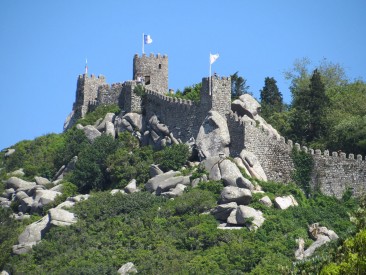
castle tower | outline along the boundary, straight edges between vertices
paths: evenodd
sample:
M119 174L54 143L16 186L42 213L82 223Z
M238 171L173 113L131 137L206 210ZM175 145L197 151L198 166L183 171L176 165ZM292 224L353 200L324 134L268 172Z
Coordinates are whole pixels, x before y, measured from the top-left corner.
M89 77L86 73L82 75L79 75L77 82L76 98L73 106L73 110L75 114L78 118L83 118L89 110L91 106L97 105L98 91L98 87L106 83L105 81L105 77L101 75L97 77L93 74Z
M133 60L133 80L139 80L141 77L144 81L145 87L150 90L165 94L168 92L168 57L165 55L162 56L159 54L155 56L154 54L150 54L150 56L146 56L144 53L140 58L136 53Z
M209 78L203 78L202 81L201 100L201 104L204 109L217 111L219 113L224 117L230 112L231 108L231 77L225 77L211 76L211 96L209 89L210 88L209 83Z

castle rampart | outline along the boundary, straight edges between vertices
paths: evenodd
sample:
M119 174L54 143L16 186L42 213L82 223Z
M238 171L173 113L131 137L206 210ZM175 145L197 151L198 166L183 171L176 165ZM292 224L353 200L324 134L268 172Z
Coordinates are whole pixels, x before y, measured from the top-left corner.
M293 147L297 150L301 150L311 155L314 161L314 165L311 177L310 187L314 190L319 190L324 194L331 195L340 198L349 187L356 196L366 192L366 160L360 155L349 154L348 156L342 152L334 152L330 153L327 149L323 152L317 149L308 148L297 143L293 144L292 140L285 141L284 137L278 138L267 131L259 125L252 121L246 121L232 112L228 117L228 122L231 139L230 154L235 157L244 148L252 152L256 155L264 170L268 179L281 182L291 182L293 173L295 168L293 160L291 156Z
M231 140L229 149L232 157L239 156L242 149L247 149L256 155L264 170L268 179L286 183L291 182L295 167L292 157L292 149L301 150L311 155L314 161L310 185L312 189L340 198L349 187L355 195L359 195L365 191L366 181L366 160L360 155L349 154L316 150L300 145L275 134L252 119L245 117L240 117L231 111L231 78L214 76L210 78L203 78L199 102L167 96L168 88L168 57L159 55L142 56L134 55L133 80L108 85L102 75L98 77L85 75L78 76L76 96L72 114L68 119L65 130L87 113L100 105L118 104L124 112L134 112L141 113L148 118L156 114L160 121L168 126L173 135L184 142L197 137L201 125L210 110L216 111L226 118ZM137 85L143 85L145 92L145 96L137 95L134 91Z

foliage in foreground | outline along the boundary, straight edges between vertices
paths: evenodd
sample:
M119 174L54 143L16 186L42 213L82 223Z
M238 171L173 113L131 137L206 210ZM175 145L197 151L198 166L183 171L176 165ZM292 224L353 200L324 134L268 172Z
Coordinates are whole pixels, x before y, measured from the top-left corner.
M108 192L93 193L90 199L76 205L73 210L79 218L78 224L65 228L52 228L39 245L29 255L12 257L7 269L13 273L40 274L114 274L122 264L131 261L136 265L140 274L274 274L296 272L306 269L316 272L326 263L330 261L335 253L334 244L318 251L309 261L299 262L294 266L294 252L297 247L295 238L304 237L308 246L311 242L307 234L307 224L318 222L337 232L341 239L350 235L354 227L349 220L347 213L354 209L354 201L340 202L334 198L318 195L309 199L294 185L285 185L273 183L261 183L263 188L270 197L288 194L293 194L299 202L301 206L283 211L266 208L258 203L256 196L251 206L262 210L266 219L264 225L256 232L251 232L244 228L240 230L218 230L216 221L212 215L204 213L216 205L218 185L212 183L190 190L174 200L169 200L144 192L127 195L117 194L113 196Z

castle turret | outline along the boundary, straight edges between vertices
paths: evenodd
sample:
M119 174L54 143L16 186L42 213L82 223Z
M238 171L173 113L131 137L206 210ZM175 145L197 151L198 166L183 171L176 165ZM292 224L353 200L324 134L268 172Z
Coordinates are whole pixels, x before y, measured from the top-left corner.
M133 61L133 80L142 80L145 85L147 89L155 91L164 94L168 92L168 56L164 55L157 54L159 55L150 54L150 56L147 56L144 54L140 57L136 54Z
M105 77L101 75L96 78L93 74L89 77L87 74L79 75L77 83L76 98L74 103L73 110L78 118L84 117L89 110L91 106L97 105L98 91L98 87L102 85L106 84Z
M202 80L201 101L201 105L204 109L217 111L224 117L230 112L231 108L231 81L230 77L225 77L211 76L211 85L209 85L209 78L203 78Z

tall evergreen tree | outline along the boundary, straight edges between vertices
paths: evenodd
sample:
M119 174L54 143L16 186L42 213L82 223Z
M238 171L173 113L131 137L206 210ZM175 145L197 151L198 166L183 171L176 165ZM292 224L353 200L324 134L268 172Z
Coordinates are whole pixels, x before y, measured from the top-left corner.
M292 121L294 134L299 140L302 136L308 143L320 138L324 132L324 119L326 108L328 105L328 98L325 92L325 86L322 81L320 72L316 69L315 69L310 80L310 85L306 88L298 89L296 94L294 94L293 102L294 114Z
M245 84L247 80L244 78L238 75L238 72L235 72L235 73L231 75L231 92L232 98L237 98L243 94L248 93L249 93L249 86Z
M273 77L266 77L265 80L265 84L262 90L260 90L260 95L262 110L262 116L266 118L270 117L269 116L275 112L281 112L283 109L283 99L282 95L277 86L276 81Z

